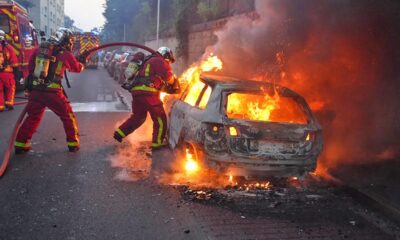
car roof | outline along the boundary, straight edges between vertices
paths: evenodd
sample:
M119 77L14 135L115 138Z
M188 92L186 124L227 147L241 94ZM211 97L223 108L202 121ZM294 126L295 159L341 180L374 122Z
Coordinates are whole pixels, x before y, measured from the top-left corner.
M217 86L223 90L240 91L259 91L263 89L268 91L272 91L276 90L280 94L283 96L288 96L298 98L304 98L294 91L290 89L274 83L262 81L251 80L241 79L233 77L217 75L203 74L200 77L201 80L207 84L213 87Z
M241 79L233 77L216 75L204 74L203 73L200 77L202 81L212 86L220 85L223 88L236 88L240 89L242 88L247 89L249 88L260 89L260 87L273 86L274 84L267 82L251 80Z

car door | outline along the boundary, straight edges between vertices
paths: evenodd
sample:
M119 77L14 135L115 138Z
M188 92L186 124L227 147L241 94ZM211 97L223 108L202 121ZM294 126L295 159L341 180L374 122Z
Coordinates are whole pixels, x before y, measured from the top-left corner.
M195 141L196 137L197 130L201 127L202 119L202 115L204 114L204 110L207 104L208 99L211 93L211 87L204 83L199 81L194 87L192 86L185 91L180 100L174 102L170 112L170 122L168 135L169 139L169 145L173 148L183 140L188 142Z

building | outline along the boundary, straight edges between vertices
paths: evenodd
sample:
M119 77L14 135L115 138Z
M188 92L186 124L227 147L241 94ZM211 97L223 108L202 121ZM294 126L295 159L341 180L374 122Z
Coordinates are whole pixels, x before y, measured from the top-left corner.
M64 27L64 0L31 0L35 6L29 9L29 15L35 26L38 29L45 32L47 37L54 33L59 27Z

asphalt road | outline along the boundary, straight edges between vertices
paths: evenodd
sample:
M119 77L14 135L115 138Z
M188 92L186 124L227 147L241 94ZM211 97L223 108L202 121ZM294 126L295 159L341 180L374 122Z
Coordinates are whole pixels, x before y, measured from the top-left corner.
M150 138L151 122L146 122L145 126L131 136L130 141L123 144L117 144L112 137L115 126L130 115L130 96L111 79L103 69L86 71L79 75L70 75L72 88L66 90L76 113L81 134L81 151L74 153L68 153L64 133L61 122L53 113L47 111L39 129L32 141L34 150L23 156L13 156L7 172L0 180L0 239L396 239L396 233L391 224L381 217L341 194L339 190L325 185L317 187L311 192L298 187L293 194L289 191L277 192L267 192L272 196L260 198L249 194L240 194L236 197L234 188L227 192L211 192L211 199L204 199L192 196L197 190L190 191L185 187L172 186L168 184L160 184L164 163L171 161L172 155L167 149L156 154L151 159L145 154ZM0 113L0 152L2 157L13 126L22 107L17 107L14 111Z

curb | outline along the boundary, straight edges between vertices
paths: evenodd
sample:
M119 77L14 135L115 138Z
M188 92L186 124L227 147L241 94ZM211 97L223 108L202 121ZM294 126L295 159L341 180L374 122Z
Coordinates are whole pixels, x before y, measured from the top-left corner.
M339 183L343 189L346 194L348 194L355 199L362 205L366 205L377 211L387 217L391 220L400 225L400 209L385 198L371 191L365 189L359 188L351 184L347 183L343 181L339 178L330 174L329 174L328 178L331 182L333 180L335 185Z

